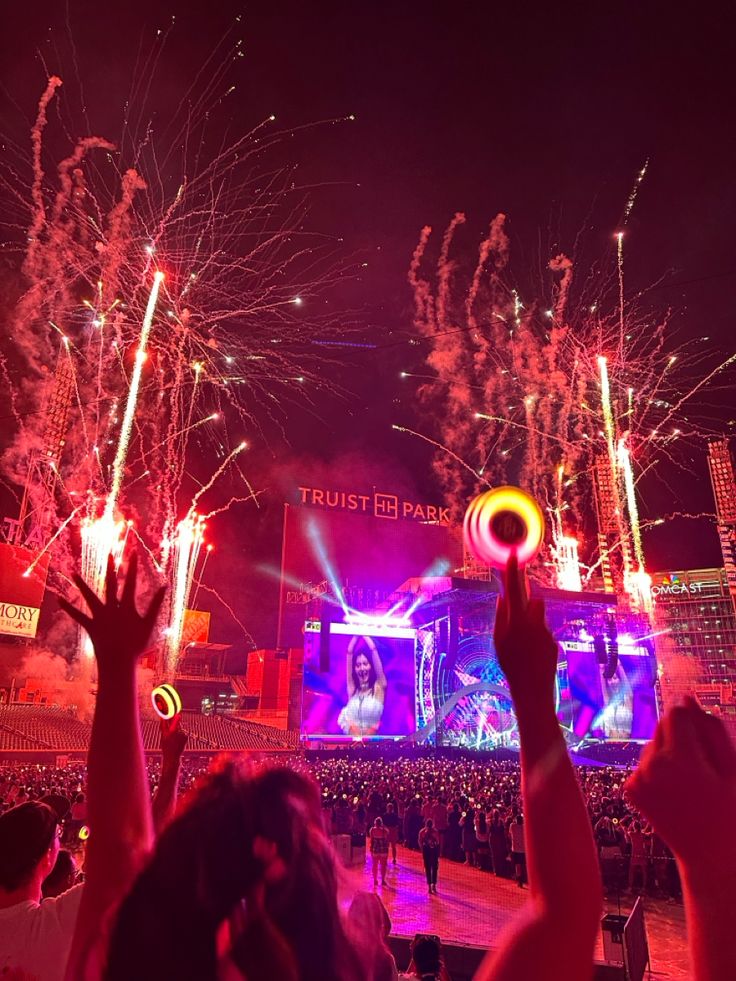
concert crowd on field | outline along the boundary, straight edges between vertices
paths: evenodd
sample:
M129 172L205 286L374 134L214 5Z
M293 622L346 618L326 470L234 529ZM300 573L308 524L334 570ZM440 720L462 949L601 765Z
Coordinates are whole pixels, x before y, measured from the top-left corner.
M521 743L520 764L466 756L292 756L286 764L221 760L211 765L182 757L187 740L176 719L162 724L162 760L145 761L134 671L156 620L160 595L142 615L135 608L136 559L121 585L111 564L105 601L78 580L86 612L61 604L89 633L97 656L99 686L87 764L61 767L16 763L0 768L0 973L19 979L174 978L321 981L449 978L438 938L417 934L406 974L400 976L389 943L391 922L380 897L387 864L403 860L403 848L420 853L431 903L442 903L442 875L459 862L528 887L526 909L487 955L474 977L483 981L514 979L590 979L605 894L646 891L685 903L693 979L701 981L736 978L736 950L731 940L736 894L736 753L722 724L691 700L666 715L635 771L572 767L556 718L553 693L557 653L540 601L527 599L523 577L511 559L495 628L496 649L514 700ZM346 912L340 902L339 842L367 843L375 890L357 892Z
M347 835L365 845L377 816L389 827L392 841L419 852L419 834L430 818L441 837L440 858L527 884L524 866L517 870L512 861L512 829L519 813L524 817L519 764L453 756L425 757L410 756L387 760L374 754L368 758L332 757L296 758L288 764L315 777L321 789L324 829L330 836ZM675 859L664 841L625 799L622 788L630 770L592 767L577 769L600 857L604 886L609 896L627 890L680 900L681 890ZM85 786L86 768L74 763L59 769L39 763L0 767L0 811L28 800L56 797L65 813L62 841L73 850L83 848L78 836L86 818ZM182 758L178 790L182 796L207 772L208 763ZM150 792L155 795L161 772L160 762L152 758L147 764Z

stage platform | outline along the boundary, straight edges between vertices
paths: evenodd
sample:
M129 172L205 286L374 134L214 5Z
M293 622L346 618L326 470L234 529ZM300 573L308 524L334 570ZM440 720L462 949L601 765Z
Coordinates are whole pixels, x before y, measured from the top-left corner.
M446 944L488 949L496 944L499 934L526 902L529 893L514 882L449 861L441 861L437 896L428 896L420 855L399 845L398 866L393 866L389 861L386 885L377 889L391 917L394 937L412 937L418 932L438 934ZM662 981L669 979L684 981L690 977L685 934L685 918L682 904L670 905L663 901L645 897L644 904L653 978ZM346 905L356 890L373 890L370 855L364 868L345 868L341 889L343 900ZM627 915L633 904L633 896L621 899L621 912ZM598 962L604 962L601 937L595 955ZM618 905L608 901L606 911L618 913ZM400 971L407 965L398 963Z

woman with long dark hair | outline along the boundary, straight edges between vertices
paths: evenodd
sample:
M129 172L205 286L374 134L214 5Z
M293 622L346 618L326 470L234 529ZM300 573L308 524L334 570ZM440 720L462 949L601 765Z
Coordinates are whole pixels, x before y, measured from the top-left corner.
M383 713L387 683L381 660L373 638L366 636L360 637L356 636L351 639L347 651L347 684L348 702L338 716L338 725L345 735L362 736L373 735L378 732Z
M75 580L89 608L89 615L62 601L61 606L87 631L95 648L99 683L88 761L88 791L91 834L85 865L86 881L66 973L67 981L193 979L200 981L274 981L358 981L362 976L359 958L348 939L338 905L336 872L332 850L322 825L320 793L314 781L286 768L249 768L230 762L211 772L155 842L139 720L135 664L148 643L164 594L160 589L145 612L138 614L135 603L137 558L134 554L121 592L113 559L109 559L103 600L77 576Z
M186 807L159 838L151 860L121 905L111 938L105 976L112 981L132 978L195 977L204 981L220 977L228 965L250 981L277 977L297 981L352 981L361 975L357 956L345 933L337 901L337 880L332 849L321 828L320 797L314 782L284 767L253 770L233 761L207 776Z
M488 827L492 869L496 876L506 878L510 876L508 857L509 850L506 831L498 810L494 808Z

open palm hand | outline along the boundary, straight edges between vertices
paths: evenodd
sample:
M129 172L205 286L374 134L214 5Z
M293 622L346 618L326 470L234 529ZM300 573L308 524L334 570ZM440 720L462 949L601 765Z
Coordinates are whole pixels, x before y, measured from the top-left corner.
M77 574L73 579L91 612L86 614L61 597L59 602L62 609L86 630L93 644L98 663L102 669L106 664L137 659L147 646L153 627L158 616L165 593L165 587L159 587L145 612L139 614L136 608L135 599L138 560L135 551L131 557L120 597L118 597L118 575L111 555L108 559L104 600L99 598L85 581Z

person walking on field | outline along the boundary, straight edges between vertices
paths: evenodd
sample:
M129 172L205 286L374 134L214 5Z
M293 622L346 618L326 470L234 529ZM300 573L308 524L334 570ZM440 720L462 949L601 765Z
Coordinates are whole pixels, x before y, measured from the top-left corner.
M379 883L377 878L379 866L381 874L381 883L385 885L385 880L389 846L389 835L381 818L377 817L370 832L370 845L372 860L372 866L374 882L374 887Z
M631 850L628 881L629 889L633 892L638 870L641 876L641 890L646 893L648 881L648 864L649 858L647 837L642 830L640 822L634 821L627 835Z
M393 865L397 865L397 846L399 839L399 819L393 803L388 803L386 812L383 818L383 822L388 834L388 841L392 856Z
M429 894L437 894L436 885L437 881L440 851L440 838L432 819L428 819L425 826L419 834L419 844L422 854Z

